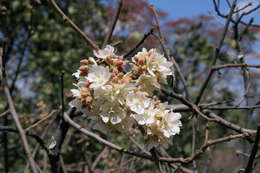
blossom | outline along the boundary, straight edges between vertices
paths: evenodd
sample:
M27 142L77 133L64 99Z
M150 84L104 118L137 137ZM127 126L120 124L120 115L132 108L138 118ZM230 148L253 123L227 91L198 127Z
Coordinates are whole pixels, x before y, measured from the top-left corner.
M156 78L148 74L142 74L142 76L141 74L136 82L138 86L141 86L141 89L144 91L148 92L150 94L154 93L152 92L161 88L159 83L158 82Z
M148 105L149 107L150 101L146 96L145 92L141 92L139 91L135 93L133 92L129 93L126 98L126 104L130 109L132 111L138 114L143 114L145 110L146 107L147 109Z
M148 53L146 49L144 48L143 47L142 51L137 53L132 59L133 62L137 63L136 59L141 60L145 60L147 57L147 53Z
M91 74L90 72L86 78L88 81L92 83L90 86L90 88L96 88L101 87L107 83L111 75L110 76L109 70L108 68L101 66L93 66Z
M138 124L142 125L146 124L150 124L154 123L156 119L155 115L158 114L159 110L155 108L152 107L154 106L149 106L147 110L146 108L143 114L131 114L131 118L132 117L136 120Z
M167 61L165 57L159 53L154 49L149 50L150 56L147 57L147 64L146 62L148 72L153 76L157 76L162 83L166 83L166 79L168 75L173 75L172 70L169 68L172 67L172 62Z
M80 98L81 97L80 90L76 89L71 89L71 92L74 98L75 97Z
M78 80L80 77L80 71L78 69L77 72L73 73L72 76L75 76Z
M76 89L71 89L72 94L75 99L69 105L75 107L80 111L89 119L91 124L98 130L109 129L131 132L131 128L134 122L141 126L148 138L148 146L157 146L166 143L173 136L180 132L181 122L181 114L170 111L168 103L161 103L158 98L154 97L154 91L161 89L160 83L167 83L166 79L168 75L172 75L172 63L166 60L165 57L154 49L148 51L144 48L132 58L132 62L124 60L122 56L118 56L114 54L114 47L107 45L103 50L94 51L94 55L101 59L96 60L91 57L81 61L82 66L72 75L77 78Z
M107 57L114 55L114 47L113 47L109 45L108 45L103 49L97 50L99 51L94 50L94 54L97 58L104 59Z
M162 127L163 135L168 138L171 136L178 134L179 134L180 130L180 126L182 125L180 120L181 116L181 114L179 113L175 113L168 110L165 110L162 122Z
M108 101L101 105L100 110L101 110L100 115L101 118L104 123L108 123L109 121L113 124L117 124L121 122L126 116L126 112L123 109L118 102L110 102Z

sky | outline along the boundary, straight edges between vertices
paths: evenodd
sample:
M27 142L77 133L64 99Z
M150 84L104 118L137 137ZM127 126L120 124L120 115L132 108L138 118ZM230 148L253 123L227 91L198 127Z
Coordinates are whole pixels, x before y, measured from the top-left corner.
M168 13L169 15L169 19L177 19L183 17L190 17L195 16L201 14L209 14L209 11L213 12L216 16L216 14L214 10L213 0L147 0L148 3L154 4L155 8L158 8ZM243 6L249 2L249 1L253 2L253 6L256 5L260 4L260 0L238 0L237 2L238 6ZM250 17L254 16L254 23L260 25L260 8L259 10L253 13ZM227 5L226 0L220 0L221 4L221 11L226 14L227 14L229 10ZM228 0L231 2L232 4L232 0ZM245 19L248 20L248 19L249 18Z

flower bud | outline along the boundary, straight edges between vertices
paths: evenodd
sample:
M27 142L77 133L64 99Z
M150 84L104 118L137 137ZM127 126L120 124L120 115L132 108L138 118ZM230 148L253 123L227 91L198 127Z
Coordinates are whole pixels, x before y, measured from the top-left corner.
M86 59L84 59L79 62L82 64L87 65L88 64L88 60Z
M117 62L117 66L119 66L123 65L123 60L122 62L121 60Z
M87 80L85 81L85 85L88 87L90 84L91 83Z
M136 56L135 55L134 59L137 63L139 60L140 59Z
M79 70L82 72L86 71L87 69L87 67L85 66L80 66Z
M145 61L146 60L143 59L139 60L139 64L142 65L146 64L145 63Z
M82 72L81 70L80 75L81 76L87 76L87 73L86 72Z
M122 60L123 60L123 56L119 56L119 59Z
M148 68L144 65L141 67L142 71L146 71L147 69Z
M91 96L87 96L86 101L87 104L91 102L92 101L92 97Z
M152 54L152 52L148 52L147 55L149 58Z
M118 73L118 69L116 68L114 68L113 71L113 73L117 74Z
M106 60L108 64L109 62L109 64L113 62L113 59L111 57L107 57Z

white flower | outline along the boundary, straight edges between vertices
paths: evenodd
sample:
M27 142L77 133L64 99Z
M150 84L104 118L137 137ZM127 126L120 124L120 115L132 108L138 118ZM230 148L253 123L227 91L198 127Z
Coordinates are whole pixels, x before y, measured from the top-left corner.
M77 97L80 98L81 97L80 90L76 89L71 89L71 94L72 92L73 97Z
M80 71L78 69L77 72L73 73L72 76L75 76L78 80L80 77Z
M110 76L109 69L102 66L93 66L91 74L90 72L86 78L88 81L92 83L90 86L90 88L97 88L101 87L106 84L109 80Z
M167 61L165 57L157 52L155 49L151 49L148 54L150 54L150 56L147 56L147 64L146 62L148 72L153 76L157 76L160 81L161 82L166 83L166 79L168 75L173 75L172 72L171 68L172 66L172 62Z
M144 61L147 57L147 53L148 53L146 49L144 47L141 52L138 52L133 58L132 56L132 61L136 63L138 62L135 61L135 57L138 57L138 59L143 59Z
M97 51L93 50L95 51L93 52L96 57L98 58L105 59L107 57L114 55L114 47L113 47L109 45L108 44L105 48Z
M178 134L180 131L180 126L182 125L180 120L181 116L181 114L179 113L175 113L168 110L165 110L162 122L163 122L162 129L164 136L168 138L171 136Z
M133 117L138 123L138 124L142 125L147 124L151 124L155 122L155 119L156 121L155 115L159 113L159 110L154 108L152 107L154 106L149 106L149 107L147 110L146 108L143 114L132 114L131 117Z
M153 94L153 91L158 90L162 87L160 85L157 81L157 78L153 76L145 74L143 74L140 76L139 77L136 83L137 83L138 86L141 86L142 91L145 91L149 93L150 95Z
M129 108L134 112L138 114L143 114L146 107L147 109L148 105L149 107L150 101L146 96L146 93L144 92L139 92L141 91L134 93L133 92L128 94L126 98L126 103Z
M101 117L103 122L106 123L111 122L111 124L117 124L121 122L126 116L126 113L123 109L119 104L118 102L112 102L106 101L100 108L101 112L100 113L100 117Z

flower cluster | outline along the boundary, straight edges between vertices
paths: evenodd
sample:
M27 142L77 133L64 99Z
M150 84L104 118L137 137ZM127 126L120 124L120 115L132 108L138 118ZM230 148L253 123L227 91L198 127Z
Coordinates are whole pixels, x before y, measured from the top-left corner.
M167 84L167 76L172 75L172 63L166 60L164 56L157 52L155 48L148 51L144 49L133 57L132 61L124 60L122 56L115 55L113 46L107 45L105 49L94 51L95 59L91 57L80 61L81 65L77 72L73 74L77 79L78 83L74 85L78 88L70 90L76 99L72 102L72 106L75 106L91 119L94 125L97 129L106 128L129 131L135 121L141 129L143 129L145 135L156 144L167 142L170 137L179 133L181 124L180 120L181 116L179 113L175 113L171 110L167 109L167 103L161 103L156 96L153 95L154 91L161 89L161 83Z

